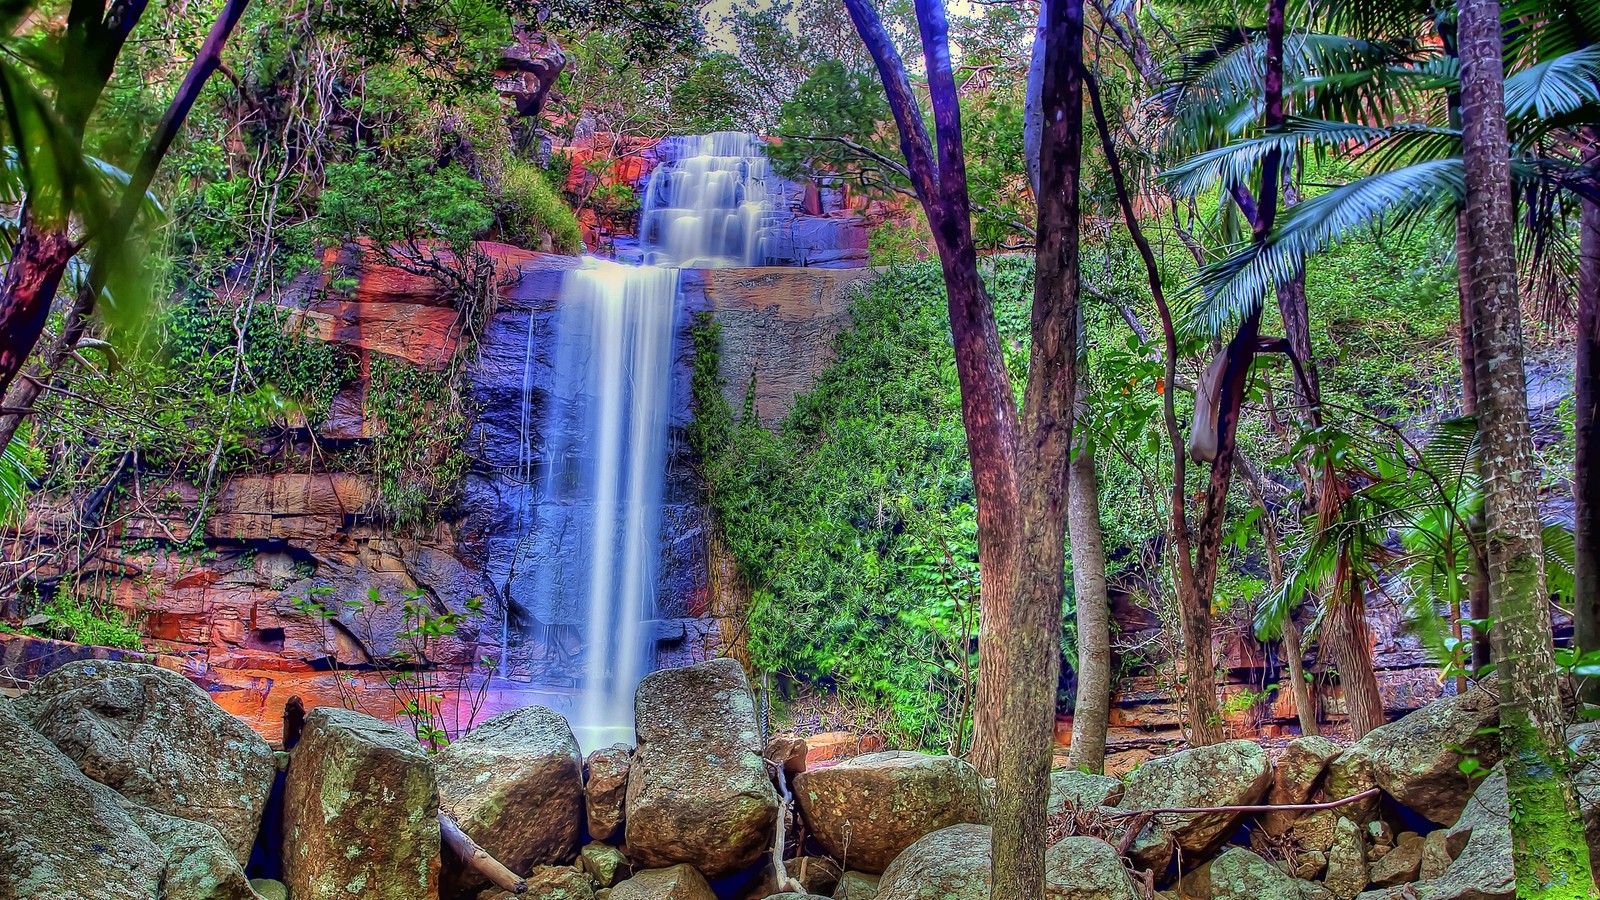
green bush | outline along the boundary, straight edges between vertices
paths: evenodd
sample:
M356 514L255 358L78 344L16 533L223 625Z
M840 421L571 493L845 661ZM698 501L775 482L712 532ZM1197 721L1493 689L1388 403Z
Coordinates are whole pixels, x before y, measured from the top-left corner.
M562 253L579 253L582 248L582 236L578 221L559 193L551 185L544 172L532 163L514 157L506 160L500 179L497 214L503 239L516 245Z

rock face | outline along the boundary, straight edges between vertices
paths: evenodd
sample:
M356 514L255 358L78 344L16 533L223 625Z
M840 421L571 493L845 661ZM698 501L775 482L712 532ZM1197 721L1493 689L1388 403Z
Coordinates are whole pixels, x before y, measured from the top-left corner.
M0 701L0 732L8 746L0 756L0 900L25 900L48 897L90 897L111 900L147 900L156 896L165 866L165 856L133 821L115 791L85 777L68 758L24 722L6 703Z
M688 862L711 878L724 877L754 863L768 846L778 812L778 797L766 771L753 702L743 670L735 660L723 658L689 667L656 671L641 681L636 696L636 730L638 743L628 776L625 833L631 857L638 865L663 867Z
M705 878L692 866L680 864L666 868L643 871L611 889L610 900L717 900Z
M1499 738L1495 732L1484 732L1498 723L1498 701L1490 686L1479 686L1461 695L1443 698L1398 720L1373 730L1345 754L1364 756L1369 760L1374 782L1401 804L1441 825L1449 825L1459 817L1474 789L1471 780L1458 768L1463 759L1471 755L1486 770L1500 759Z
M592 751L585 764L587 779L584 788L589 835L596 841L610 841L621 836L624 818L631 757L628 749L621 745Z
M1238 740L1187 750L1149 762L1133 773L1119 807L1125 810L1252 805L1259 801L1270 783L1272 766L1264 750L1253 741ZM1166 816L1149 827L1132 848L1141 863L1150 868L1164 869L1171 851L1162 852L1162 845L1174 842L1190 858L1205 857L1224 841L1242 820L1242 814L1221 812Z
M951 825L982 822L980 776L970 764L952 757L900 751L887 751L861 756L836 766L807 772L795 779L795 794L808 829L832 856L846 860L852 868L871 873L882 873L902 851L923 836Z
M892 862L883 874L879 884L877 900L989 900L992 872L990 852L991 830L987 825L961 824L930 833L913 843Z
M582 836L584 794L579 749L569 724L562 716L544 707L529 706L492 718L441 750L434 758L441 807L458 821L464 832L502 863L519 873L543 865L570 863L576 858ZM477 875L452 868L446 871L446 882L467 886L479 882Z
M284 792L284 880L295 900L346 900L358 896L366 900L410 900L437 895L440 858L437 789L432 764L413 738L388 723L346 709L318 708L307 717L301 741L293 751Z
M112 788L134 803L165 814L211 825L220 833L238 864L247 860L275 772L270 746L245 725L212 703L206 693L181 676L146 664L87 660L62 666L35 684L19 706L35 729L75 762L86 776Z
M1103 841L1087 836L1073 836L1064 839L1049 848L1046 855L1046 900L1139 900L1139 895L1114 848Z
M1295 878L1257 854L1241 847L1232 847L1210 863L1209 869L1212 900L1301 900L1301 890Z
M1445 844L1456 857L1435 880L1427 883L1422 895L1428 900L1509 900L1516 892L1509 821L1510 807L1503 767L1497 766L1477 787L1458 821L1446 832Z

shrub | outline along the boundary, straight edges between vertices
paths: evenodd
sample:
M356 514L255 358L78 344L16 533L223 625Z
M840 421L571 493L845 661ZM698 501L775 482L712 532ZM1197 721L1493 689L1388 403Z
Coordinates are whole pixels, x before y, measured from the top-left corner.
M507 159L501 176L497 212L502 237L509 242L525 247L545 249L552 252L576 253L582 250L582 234L576 217L540 169L532 163L516 158Z

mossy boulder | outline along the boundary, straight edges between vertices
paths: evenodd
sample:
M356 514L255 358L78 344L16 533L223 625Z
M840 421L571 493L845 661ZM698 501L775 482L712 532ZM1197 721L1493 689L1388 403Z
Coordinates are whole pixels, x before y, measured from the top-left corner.
M117 792L84 776L74 763L20 718L10 705L0 701L0 735L4 735L5 752L0 754L0 900L79 897L101 900L149 900L157 895L166 864L166 856L133 820Z
M1115 805L1123 796L1125 787L1121 780L1110 776L1098 775L1072 770L1057 770L1050 773L1047 814L1053 815L1072 810L1083 810Z
M991 854L991 830L987 825L959 824L927 834L911 844L892 861L881 877L876 900L989 900L992 874Z
M1140 896L1114 848L1105 842L1089 836L1072 836L1059 841L1047 850L1045 865L1045 900L1140 900Z
M1182 751L1144 764L1132 774L1118 808L1129 811L1165 808L1215 807L1254 805L1262 798L1270 783L1273 768L1264 749L1253 741L1237 740ZM1187 859L1207 858L1239 825L1245 814L1233 812L1209 812L1163 815L1152 821L1129 850L1141 866L1162 871L1169 861L1173 844L1182 850Z
M1212 900L1301 900L1301 888L1296 879L1278 866L1247 849L1240 847L1231 847L1208 864Z
M238 864L247 860L276 771L271 747L240 720L218 707L204 691L182 676L151 665L89 659L61 666L36 682L18 706L32 726L72 760L86 776L113 789L132 802L153 811L209 825L220 833Z
M529 706L496 716L455 741L433 756L442 809L457 820L463 831L499 861L518 873L540 866L568 864L576 859L583 834L584 802L581 756L571 728L561 715L541 706ZM447 895L485 886L488 881L457 863L453 854L447 854L443 878Z
M1447 826L1457 821L1475 786L1460 765L1470 757L1486 770L1500 759L1499 735L1494 729L1498 722L1498 699L1490 683L1458 695L1439 699L1395 721L1373 730L1343 755L1366 757L1373 782L1401 804L1438 824Z
M709 878L722 878L754 864L769 848L778 813L778 799L763 757L753 701L743 669L731 658L696 665L658 671L641 680L636 696L636 729L638 745L629 768L624 831L629 854L637 865L660 868L687 862Z
M983 822L979 775L973 766L953 757L901 751L886 751L859 756L836 766L805 772L795 780L795 792L800 811L811 834L834 857L846 860L853 869L881 874L902 851L923 836L956 824Z
M609 900L717 900L704 876L693 867L685 864L679 864L670 867L641 871L610 889Z
M307 717L301 741L293 751L285 783L283 864L284 878L294 900L346 900L355 895L367 900L414 900L438 895L440 856L439 801L433 766L414 738L393 725L348 709L318 708Z
M832 895L833 900L876 900L881 876L855 871L846 871L840 878Z

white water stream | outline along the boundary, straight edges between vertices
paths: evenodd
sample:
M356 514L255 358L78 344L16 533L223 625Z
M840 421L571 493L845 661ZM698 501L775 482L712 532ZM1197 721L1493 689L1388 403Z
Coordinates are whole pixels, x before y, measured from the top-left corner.
M543 413L533 407L535 351L531 321L524 375L522 427L525 436L537 429L544 439L540 459L524 450L524 484L539 478L544 512L532 517L528 542L536 597L517 597L542 625L577 632L582 675L574 727L585 750L633 739L633 692L653 662L663 492L677 326L680 308L679 269L763 265L773 220L773 180L759 139L739 132L671 139L649 181L641 214L640 239L646 265L632 266L589 257L565 278L557 319L552 395Z

